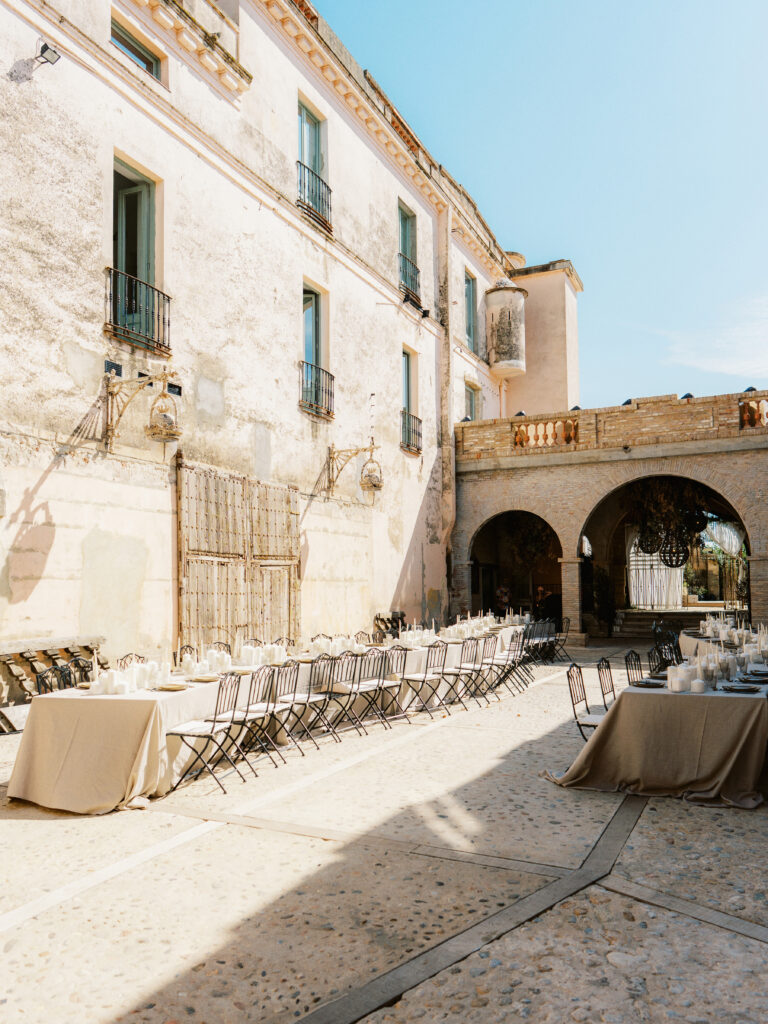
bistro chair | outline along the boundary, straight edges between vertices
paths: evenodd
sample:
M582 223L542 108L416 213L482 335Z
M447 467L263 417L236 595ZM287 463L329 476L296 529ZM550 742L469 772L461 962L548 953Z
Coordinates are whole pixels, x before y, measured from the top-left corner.
M290 660L274 669L272 693L272 716L276 727L284 732L289 741L305 756L304 751L297 740L296 733L298 731L309 739L318 750L320 748L304 720L311 703L309 694L297 694L300 666L298 662Z
M358 660L357 683L356 696L365 703L361 723L371 714L374 722L379 721L387 728L391 728L388 723L382 707L384 691L384 676L387 665L385 651L372 649L362 654L356 655Z
M569 660L565 646L567 641L570 628L570 617L564 617L559 621L561 622L560 629L556 634L553 661L560 660L566 661Z
M319 633L312 637L310 641L315 642L321 639L330 641L332 639L330 635L323 633Z
M246 704L243 708L236 708L232 716L233 724L240 726L244 737L240 742L247 753L255 747L268 756L274 766L279 767L272 751L277 754L282 763L286 763L284 756L270 735L268 729L276 710L276 702L273 696L273 682L274 668L270 666L260 666L251 674ZM290 704L285 704L284 709L290 709Z
M356 689L359 682L358 676L359 658L352 652L346 651L333 658L328 691L330 695L326 710L326 714L330 722L335 736L343 729L345 720L359 735L368 733L353 707L356 697Z
M225 652L231 655L231 644L227 641L218 640L211 643L210 647L215 650Z
M612 672L609 660L603 656L597 663L597 669L599 678L603 701L606 711L608 710L610 696L610 703L614 702L616 698L614 683L612 676Z
M247 645L255 647L260 647L264 646L264 642L260 639L254 637L243 640L243 646Z
M482 649L479 653L479 667L477 675L474 680L475 694L481 696L486 702L487 707L491 703L487 693L491 690L489 678L491 674L498 641L498 637L494 632L482 637Z
M443 677L448 685L447 693L444 699L438 699L438 706L444 707L450 715L449 704L453 702L459 702L464 709L469 710L462 697L462 691L469 697L472 693L472 684L480 669L478 658L479 640L475 638L465 638L462 643L458 667L444 668ZM475 696L479 706L479 699Z
M57 690L72 688L75 684L73 673L67 665L63 666L55 665L36 675L36 683L39 694L52 693Z
M274 640L274 644L281 646L285 648L291 648L296 645L296 641L293 639L286 636L281 636Z
M217 685L217 694L214 714L205 720L195 720L184 723L169 730L167 735L176 736L195 756L172 788L176 790L200 763L195 775L207 771L225 794L225 787L215 773L213 765L216 760L226 759L243 781L246 781L226 747L231 744L249 766L253 774L257 774L233 734L233 716L236 710L241 676L235 673L227 673L221 677ZM203 739L203 745L199 750L197 744Z
M385 722L394 719L403 719L411 725L411 720L402 702L403 689L407 685L404 681L408 650L403 645L393 645L383 652L385 658L382 670L381 690L382 700L382 711Z
M76 656L70 660L67 666L71 673L73 680L73 686L80 683L91 682L95 663L81 656Z
M649 650L647 655L650 675L657 675L667 668L670 662L664 655L662 651L658 646L654 646Z
M311 734L313 726L319 721L328 734L337 742L342 742L328 716L328 709L333 697L331 688L334 658L327 654L322 654L311 663L308 690L295 693L290 722L291 728L295 725L311 738L316 747L319 747Z
M640 656L636 651L630 649L625 656L625 666L629 685L630 684L640 681L644 678Z
M418 710L426 710L430 718L434 718L429 704L430 699L441 703L437 693L442 680L447 649L447 644L443 641L437 640L427 648L424 670L421 672L406 674L403 679L412 691L419 705ZM427 694L426 700L423 694L424 690Z
M174 651L173 654L173 658L174 666L180 665L186 655L189 654L197 662L197 651L195 647L189 644L180 645L178 652Z
M129 653L122 657L117 659L116 664L118 670L122 671L134 664L142 664L146 663L146 657L133 653Z
M586 696L581 667L572 662L567 673L571 701L575 720L583 739L586 741L588 737L585 733L584 728L595 729L603 719L605 712L590 712Z
M354 637L356 643L361 644L367 644L371 643L371 635L365 631L361 630L356 633Z

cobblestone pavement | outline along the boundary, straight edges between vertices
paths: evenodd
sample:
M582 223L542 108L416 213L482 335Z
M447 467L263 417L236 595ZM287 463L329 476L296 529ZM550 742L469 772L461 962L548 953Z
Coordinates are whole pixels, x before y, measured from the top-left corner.
M2 799L0 821L6 883L0 892L0 945L4 950L0 1021L54 1024L286 1022L304 1018L309 1022L504 1021L766 1021L768 1008L762 976L768 937L768 913L761 864L768 834L768 814L651 800L628 815L622 796L560 789L538 776L541 768L565 769L583 744L572 719L563 665L537 669L537 684L520 696L432 721L423 716L313 751L289 753L287 766L262 768L258 779L228 779L226 795L201 778L148 809L84 818ZM617 647L580 651L590 698L600 702L594 661L606 652L619 664ZM4 794L19 739L0 735L0 794Z

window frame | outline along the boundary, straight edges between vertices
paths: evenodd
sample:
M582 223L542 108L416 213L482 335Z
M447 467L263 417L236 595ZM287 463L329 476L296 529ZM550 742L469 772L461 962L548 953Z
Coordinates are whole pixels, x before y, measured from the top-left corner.
M323 148L321 126L321 119L299 98L298 103L298 161L323 179ZM305 151L306 132L308 128L314 140L314 162L310 162Z
M404 349L402 351L402 408L405 412L413 415L413 378L412 355L408 350Z
M324 370L323 362L324 348L322 340L322 324L321 293L305 283L303 287L302 314L303 361ZM308 359L307 330L307 314L308 310L306 304L308 295L312 297L313 316L311 321L312 325L312 359Z
M414 266L418 266L417 253L417 222L415 213L408 208L402 201L398 201L398 237L399 253L409 259ZM404 235L407 243L404 246Z
M465 419L469 418L469 422L476 422L478 418L479 408L480 389L473 386L465 380Z
M478 355L477 334L477 280L465 267L465 337L467 346L471 352Z
M118 21L114 17L111 19L110 42L137 67L157 81L162 83L162 72L163 58L151 50ZM116 35L123 38L116 38ZM151 68L146 65L151 64Z

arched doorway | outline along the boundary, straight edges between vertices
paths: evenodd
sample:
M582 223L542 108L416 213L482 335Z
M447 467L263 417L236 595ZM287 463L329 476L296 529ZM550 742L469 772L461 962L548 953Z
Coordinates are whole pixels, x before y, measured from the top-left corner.
M585 522L580 540L582 608L586 626L597 633L612 623L617 610L688 614L693 618L724 607L749 608L748 559L751 543L741 518L729 501L711 487L686 477L659 475L640 478L620 486L601 500Z
M529 611L545 617L559 618L561 614L562 592L560 562L562 547L556 532L544 519L528 511L512 510L494 516L477 531L470 548L471 570L471 609L473 613L491 609L500 614L505 603L515 611Z

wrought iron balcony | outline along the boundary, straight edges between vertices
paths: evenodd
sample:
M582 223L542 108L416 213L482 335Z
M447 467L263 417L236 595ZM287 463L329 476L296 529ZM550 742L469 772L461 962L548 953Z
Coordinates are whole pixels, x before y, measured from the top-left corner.
M149 349L163 355L170 355L170 297L151 285L114 268L107 268L106 293L106 315L105 330L117 337L138 346Z
M331 206L331 189L319 175L306 165L297 160L298 182L298 193L297 204L324 228L328 231L332 231Z
M420 302L420 272L415 263L402 253L399 253L399 264L400 286L407 294L418 302Z
M299 406L304 409L317 415L327 418L334 418L334 376L320 367L310 363L302 361L300 365L300 393Z
M415 453L420 453L422 450L422 423L421 419L410 413L405 409L401 409L401 447L406 450Z

